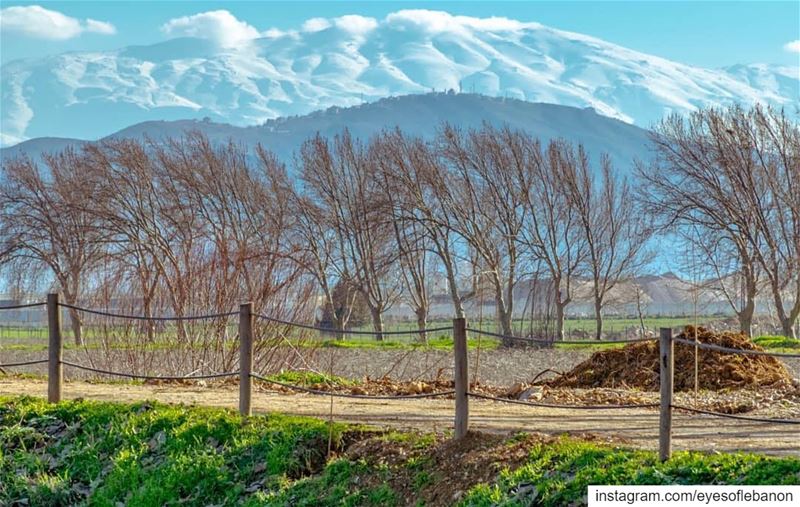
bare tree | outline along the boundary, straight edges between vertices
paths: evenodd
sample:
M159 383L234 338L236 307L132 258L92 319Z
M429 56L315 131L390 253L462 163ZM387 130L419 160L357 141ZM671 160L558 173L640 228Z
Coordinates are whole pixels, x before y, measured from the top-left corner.
M579 221L586 247L585 270L591 277L596 326L595 339L601 340L603 328L603 312L607 296L621 280L629 279L650 257L644 249L650 237L646 216L637 209L631 194L631 188L627 180L613 169L610 159L604 155L600 158L601 171L598 179L590 165L587 155L580 146L574 164L566 164L561 175L565 189Z
M513 184L514 171L526 163L526 149L522 134L506 129L496 130L485 124L481 130L474 130L465 134L450 126L444 127L438 141L441 155L449 167L446 183L439 187L440 192L437 196L455 219L450 224L454 230L473 249L480 261L480 272L488 277L494 289L499 329L505 335L513 335L512 321L514 300L514 288L519 278L520 253L518 239L523 228L525 209Z
M687 249L694 251L692 263L704 280L697 280L706 290L723 298L735 314L739 323L739 332L752 336L753 318L755 314L761 270L755 253L749 244L737 245L726 234L714 234L714 231L704 230L702 236L695 231L680 234Z
M447 169L434 148L421 139L408 137L399 130L384 132L374 143L384 191L391 196L395 219L401 220L415 231L414 235L425 239L421 247L435 254L445 275L456 319L465 317L464 302L474 296L477 277L468 275L472 289L463 292L459 281L463 274L459 270L459 249L466 249L455 232L457 219L441 196L449 196ZM427 289L421 284L420 289Z
M94 181L104 182L94 197L92 210L102 221L123 255L131 255L142 287L152 289L143 291L143 307L146 316L150 316L156 283L163 283L167 290L169 305L176 316L186 316L191 292L193 260L193 244L198 235L196 228L199 222L189 211L167 173L160 160L150 153L146 144L135 140L111 140L97 145L90 145L86 148ZM184 322L178 322L178 333L181 338L185 337Z
M374 160L369 150L345 132L334 139L332 148L328 141L319 135L305 143L301 152L301 177L308 195L320 206L335 235L336 241L336 260L334 264L340 278L347 281L364 296L371 313L376 339L383 340L383 313L396 301L401 289L396 263L397 255L392 242L391 221L386 218L384 197L379 187Z
M430 307L429 287L430 283L429 278L432 272L430 255L431 245L431 239L425 228L419 221L412 219L407 219L402 204L402 200L397 198L401 190L391 183L389 171L381 171L382 183L384 189L387 206L388 219L391 220L393 236L397 250L399 265L404 289L402 297L415 313L418 330L424 330L427 326L427 319ZM423 332L418 335L419 340L427 343L427 335Z
M0 265L15 261L46 266L52 273L66 303L77 305L92 271L105 248L102 231L93 215L87 212L87 205L94 198L95 186L93 181L84 177L85 164L81 156L70 148L59 154L44 156L44 168L27 158L13 160L3 165L0 189L0 246ZM79 312L71 308L69 312L75 344L82 344L82 320Z
M340 278L336 266L338 241L336 230L326 216L323 206L296 184L290 188L290 208L295 217L289 239L293 246L293 259L299 265L314 279L321 290L325 306L329 308L334 327L340 331L346 330L356 303L358 293L347 288L348 282ZM340 332L338 336L341 340L345 335Z
M800 124L791 121L784 112L758 106L748 112L734 109L730 111L727 118L741 145L749 141L758 172L756 176L765 189L764 193L749 193L750 206L755 212L764 248L755 250L768 281L783 334L788 337L798 338L797 324L800 313Z
M232 310L240 301L251 301L257 310L279 319L306 316L311 299L289 237L295 218L289 203L291 183L285 168L272 154L258 149L255 164L245 148L232 144L213 146L202 134L190 133L181 138L152 143L127 140L106 142L86 148L89 165L87 176L100 183L90 208L111 236L114 247L109 257L117 269L131 273L117 278L121 283L129 279L128 295L137 302L140 297L145 316L152 316L154 304L164 301L176 316ZM222 366L230 366L235 359L235 347L225 346L228 329L226 319L212 319L209 323L180 321L176 325L179 342L190 344L185 357L193 364L206 364L210 361L222 361ZM257 341L256 354L262 353L266 342ZM148 338L153 338L152 325L148 330Z
M520 237L532 257L543 264L551 278L552 302L555 309L555 334L557 339L564 340L564 322L566 307L572 302L574 283L580 271L586 250L582 224L574 203L566 189L565 174L574 174L582 156L581 150L576 154L573 147L564 141L552 141L544 152L537 140L528 138L526 142L528 155L527 162L520 165L516 173L516 184L522 197L521 202L528 213Z
M643 194L645 201L661 220L665 228L695 227L705 234L729 244L739 257L738 271L726 274L742 276L747 300L738 314L742 331L750 331L758 272L754 267L755 260L768 281L783 332L786 336L795 336L794 326L800 313L800 221L799 188L800 128L782 113L759 107L746 111L737 105L724 110L707 109L696 112L686 119L676 115L664 120L656 129L653 138L657 152L657 160L649 166L640 166L639 171L647 185Z

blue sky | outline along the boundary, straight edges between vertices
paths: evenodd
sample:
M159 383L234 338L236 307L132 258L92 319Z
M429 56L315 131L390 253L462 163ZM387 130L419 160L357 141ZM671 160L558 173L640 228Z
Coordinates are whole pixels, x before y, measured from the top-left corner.
M2 8L38 5L47 10L62 14L55 29L43 28L32 22L37 17L13 19L8 10L3 12L3 28L0 34L0 59L4 62L19 58L36 57L70 51L113 49L130 45L151 44L171 38L161 28L172 19L220 9L228 10L236 19L260 32L273 28L284 30L297 29L309 18L357 14L381 19L388 13L402 9L423 8L479 17L502 16L524 21L534 21L558 28L592 35L630 48L698 66L717 67L740 63L757 63L800 64L800 2L660 1L555 1L501 2L476 1L444 2L353 1L278 2L120 1L2 2Z

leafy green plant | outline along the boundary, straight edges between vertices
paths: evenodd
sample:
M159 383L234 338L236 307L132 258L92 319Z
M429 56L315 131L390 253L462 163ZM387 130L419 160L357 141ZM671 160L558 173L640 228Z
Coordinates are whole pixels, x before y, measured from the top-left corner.
M765 348L774 352L786 352L788 353L800 351L800 340L783 336L772 336L766 335L753 338L753 341L757 344Z
M267 376L268 379L280 382L299 385L330 384L344 386L355 385L360 382L357 380L353 380L338 376L306 371L286 371L276 374Z
M72 400L54 406L33 398L1 398L0 405L0 440L3 444L0 459L0 505L25 498L32 505L113 505L118 502L144 506L181 505L233 504L257 491L278 489L283 480L312 474L324 468L329 436L337 448L345 427L319 420L275 415L253 417L245 420L226 410L175 406L146 402L129 405Z
M535 496L537 505L555 506L585 503L584 497L589 485L725 484L800 484L800 460L793 458L771 458L750 454L708 454L696 452L678 452L667 462L661 464L655 452L626 449L567 438L563 438L554 443L534 445L526 462L516 470L504 470L495 485L479 485L471 489L461 505L470 506L500 505L505 506L527 505Z

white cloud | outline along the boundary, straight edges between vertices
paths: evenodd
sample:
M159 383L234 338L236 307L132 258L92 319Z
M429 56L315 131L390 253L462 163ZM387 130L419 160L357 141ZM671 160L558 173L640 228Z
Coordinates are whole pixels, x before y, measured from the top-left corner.
M47 9L37 5L30 6L14 6L0 9L0 29L10 33L14 33L33 38L52 40L65 40L76 37L85 32L104 34L108 35L116 33L115 27L110 23L91 19L81 20L68 16L60 12Z
M355 14L329 18L319 17L308 18L301 25L299 30L271 28L263 32L261 36L270 38L289 37L297 38L304 34L319 32L333 28L348 40L361 40L369 33L375 30L385 29L402 31L409 30L432 34L447 32L453 32L467 35L474 31L502 32L515 31L534 28L542 28L540 24L532 22L523 22L503 17L492 17L484 18L456 15L447 12L422 9L404 9L390 13L382 20Z
M475 29L487 31L514 31L526 28L536 28L542 26L537 23L519 21L502 17L479 18L452 14L442 11L435 11L423 9L405 9L388 14L384 21L388 25L400 28L417 28L432 33L459 31L466 29Z
M287 32L284 31L276 28L271 28L267 30L261 34L265 37L270 38L278 38L287 35Z
M331 23L327 19L318 17L308 19L304 22L301 28L302 32L316 32L324 30L330 27Z
M332 19L335 25L335 26L341 30L354 34L364 34L374 29L378 26L378 22L374 18L357 15L346 15Z
M800 39L797 40L788 42L783 47L785 51L796 53L800 53Z
M259 38L259 32L254 27L243 21L239 20L227 10L217 10L204 12L189 16L185 16L171 19L160 28L168 36L181 36L198 37L213 40L224 47L232 47L252 39Z
M112 35L116 33L116 28L110 23L87 18L85 30L88 32L98 33L99 34Z

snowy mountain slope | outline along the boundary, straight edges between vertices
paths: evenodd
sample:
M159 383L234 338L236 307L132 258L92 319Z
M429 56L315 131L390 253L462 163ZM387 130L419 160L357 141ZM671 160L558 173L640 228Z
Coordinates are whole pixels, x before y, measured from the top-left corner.
M306 23L301 30L277 33L233 47L222 47L206 39L176 39L149 46L135 46L114 51L68 53L41 59L9 62L0 69L3 145L8 145L37 136L66 136L95 139L140 121L206 118L239 126L258 125L271 118L303 114L333 106L350 106L384 97L448 89L580 107L593 107L598 113L645 127L669 112L685 112L702 105L762 101L782 106L797 105L800 94L799 69L761 65L714 70L689 66L631 50L592 37L502 18L481 19L430 11L398 11L381 20L352 16Z
M196 130L204 133L215 143L231 140L252 147L259 143L272 150L282 159L288 162L304 140L318 132L325 136L334 136L347 127L354 136L366 139L382 130L398 127L407 133L430 138L444 121L463 128L480 127L483 122L525 130L544 141L560 137L584 144L592 156L606 151L621 168L629 167L634 158L647 159L650 155L648 132L638 127L597 114L593 110L546 104L536 104L513 99L495 98L474 94L437 93L386 98L375 102L347 108L334 107L307 115L270 120L261 126L241 127L208 121L189 120L171 121L155 121L136 124L108 136L114 138L148 138L157 139L180 136L182 132ZM35 138L1 150L0 155L3 159L24 154L35 157L42 153L60 150L69 144L78 145L85 141L70 139Z

